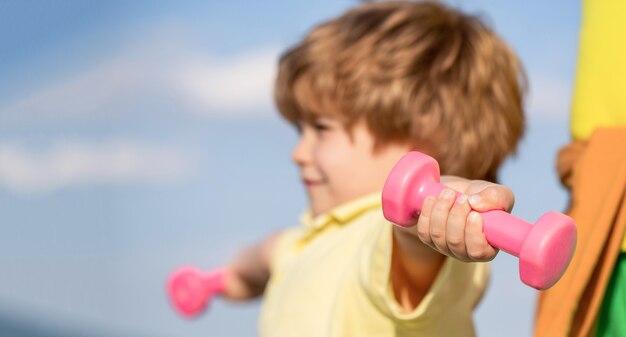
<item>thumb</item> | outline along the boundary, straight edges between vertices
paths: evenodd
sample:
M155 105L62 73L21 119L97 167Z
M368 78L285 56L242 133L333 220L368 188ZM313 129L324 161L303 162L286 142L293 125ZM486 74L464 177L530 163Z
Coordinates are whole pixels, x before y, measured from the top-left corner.
M470 195L468 200L472 209L481 212L492 210L503 210L509 212L513 209L515 198L513 192L508 187L501 185L492 185L485 188L479 192Z

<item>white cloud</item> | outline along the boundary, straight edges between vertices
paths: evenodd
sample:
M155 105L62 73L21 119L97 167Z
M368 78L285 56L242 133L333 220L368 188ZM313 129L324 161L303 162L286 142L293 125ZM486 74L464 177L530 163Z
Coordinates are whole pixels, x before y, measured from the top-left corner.
M279 52L278 48L268 46L228 56L217 56L198 48L201 43L192 40L186 32L178 26L164 26L155 28L129 41L117 51L105 56L103 61L33 90L0 107L0 118L49 118L96 114L108 115L112 113L129 112L137 103L166 100L174 104L180 111L197 114L218 115L264 114L273 108L271 92L275 68Z
M564 79L548 76L541 73L534 73L530 75L530 90L527 109L529 117L538 122L545 122L564 121L568 120L570 113L572 90L572 84L568 82Z
M267 111L272 108L272 90L278 55L278 51L271 48L265 48L238 55L230 59L216 59L206 62L199 60L182 69L178 77L179 88L181 92L195 107L205 111L221 111L225 112L250 111Z
M166 184L175 182L190 176L194 172L191 156L171 148L162 148L125 141L111 141L99 143L89 143L66 141L55 144L44 150L37 150L13 143L0 143L0 185L19 194L38 194L47 193L70 186L124 184Z

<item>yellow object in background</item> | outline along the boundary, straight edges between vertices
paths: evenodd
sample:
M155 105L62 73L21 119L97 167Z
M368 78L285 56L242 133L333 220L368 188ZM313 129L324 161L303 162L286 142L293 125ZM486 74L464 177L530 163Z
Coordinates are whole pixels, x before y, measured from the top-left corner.
M571 124L573 137L577 140L588 139L594 129L602 126L607 127L621 125L626 125L626 73L626 0L586 0L583 4L584 15L581 30L576 83L574 89Z

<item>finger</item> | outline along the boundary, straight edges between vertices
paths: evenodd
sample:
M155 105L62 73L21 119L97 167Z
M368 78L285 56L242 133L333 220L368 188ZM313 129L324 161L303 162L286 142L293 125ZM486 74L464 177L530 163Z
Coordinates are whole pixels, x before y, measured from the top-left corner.
M430 236L430 218L435 201L435 198L431 196L427 196L423 204L418 220L417 225L417 233L420 240L427 245L434 248Z
M468 261L468 257L466 249L465 236L465 229L468 215L472 209L467 201L468 197L466 194L463 194L457 198L450 211L447 222L446 233L446 239L448 250L457 258L464 261Z
M498 250L491 246L486 239L483 230L483 223L482 218L478 212L472 211L467 218L467 222L465 227L466 249L468 258L472 261L483 262L492 260L497 254Z
M472 208L477 211L482 212L496 209L508 211L512 210L515 200L513 192L508 187L500 185L495 185L484 188L481 192L473 194L469 197L469 202Z
M446 238L446 230L449 213L454 203L455 197L455 193L453 190L446 188L441 193L434 204L430 218L430 238L437 249L444 254L449 255L450 253L447 247Z

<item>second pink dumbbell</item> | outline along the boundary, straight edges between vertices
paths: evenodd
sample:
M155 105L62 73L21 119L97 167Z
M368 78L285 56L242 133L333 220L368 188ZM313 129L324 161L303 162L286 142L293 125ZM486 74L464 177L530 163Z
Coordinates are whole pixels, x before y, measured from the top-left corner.
M519 258L519 271L521 280L527 285L540 290L548 289L557 282L565 271L573 255L577 238L575 222L569 217L557 212L547 212L533 225L501 210L493 210L481 213L483 220L483 231L489 244ZM418 152L409 152L398 161L390 173L383 188L382 199L383 212L386 219L395 224L405 227L414 226L426 196L438 196L446 187L439 183L440 176L438 163L431 157Z
M214 296L222 294L226 289L226 269L222 268L205 273L193 267L187 266L177 269L169 278L167 284L167 291L171 302L175 309L182 315L189 318L196 316L203 311L211 301Z

